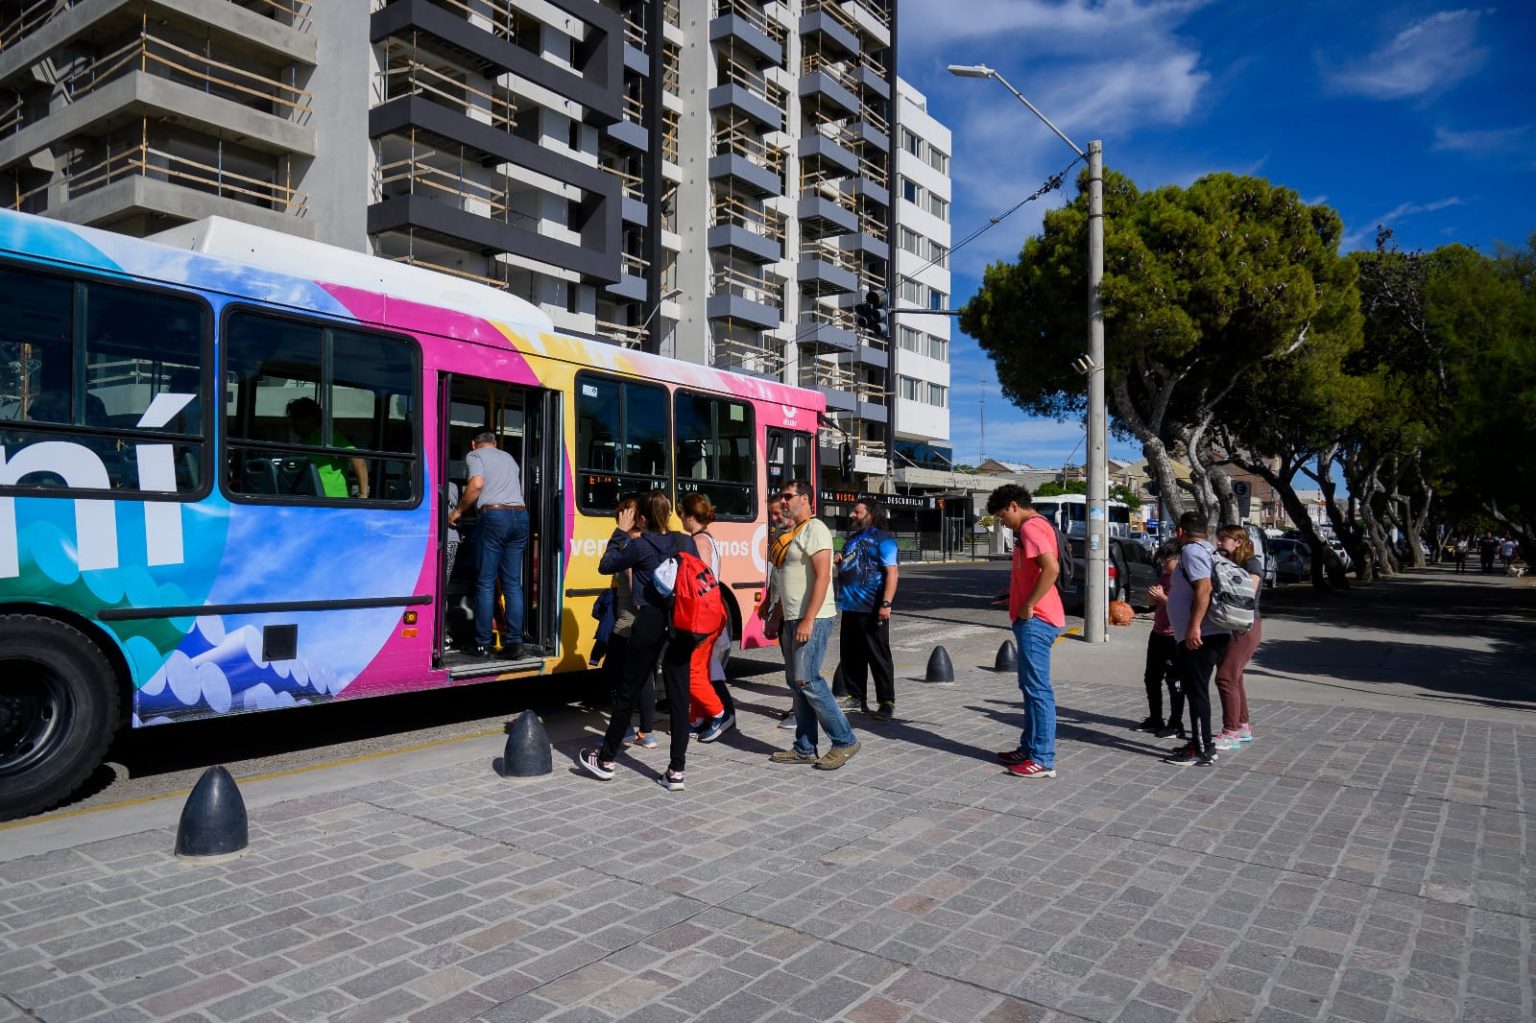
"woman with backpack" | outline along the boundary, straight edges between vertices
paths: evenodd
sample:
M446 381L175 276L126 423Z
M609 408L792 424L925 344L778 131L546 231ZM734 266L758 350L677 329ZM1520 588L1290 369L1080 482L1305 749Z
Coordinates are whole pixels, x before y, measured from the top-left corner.
M725 683L724 661L730 651L730 638L727 626L698 643L690 653L689 689L691 697L690 724L697 729L700 742L713 742L735 724L734 704ZM680 510L684 531L693 538L701 560L710 567L716 578L720 577L720 547L707 528L715 519L714 507L707 496L692 492L681 499Z
M632 540L629 532L640 517L634 509L622 510L597 570L606 576L631 569L636 615L631 630L627 665L612 692L612 709L601 747L578 751L577 765L601 780L611 780L616 772L614 762L645 683L659 660L670 713L670 764L657 781L670 791L683 790L688 730L688 663L690 651L682 644L668 645L669 619L666 599L655 578L657 568L682 550L697 556L697 548L691 536L666 530L673 514L671 501L662 491L653 491L640 498L647 528Z
M1235 632L1217 667L1216 685L1222 709L1223 729L1213 742L1217 751L1236 751L1244 743L1253 741L1244 681L1244 671L1261 640L1261 622L1257 601L1262 582L1262 562L1256 555L1250 536L1245 527L1228 525L1219 529L1216 545L1218 552L1247 571L1253 583L1254 603L1252 627L1243 632Z

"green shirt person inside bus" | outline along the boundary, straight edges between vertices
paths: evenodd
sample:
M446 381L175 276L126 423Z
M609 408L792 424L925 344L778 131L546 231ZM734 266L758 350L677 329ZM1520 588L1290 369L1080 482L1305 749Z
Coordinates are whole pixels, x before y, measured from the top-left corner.
M308 456L318 475L323 495L334 498L348 498L350 494L344 463L349 462L357 483L357 497L365 500L369 495L369 480L366 461L356 457L345 459L333 456L313 454ZM287 403L286 412L295 435L296 442L307 446L351 449L355 446L333 426L330 444L326 446L321 438L322 409L318 402L308 397L299 397Z

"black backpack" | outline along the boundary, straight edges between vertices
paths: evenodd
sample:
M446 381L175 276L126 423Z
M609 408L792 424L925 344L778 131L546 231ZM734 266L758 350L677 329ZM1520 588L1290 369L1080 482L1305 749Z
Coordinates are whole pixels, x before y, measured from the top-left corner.
M1069 540L1052 519L1051 524L1056 537L1058 564L1059 569L1055 584L1056 589L1063 595L1072 588L1076 580L1075 562ZM1022 526L1016 533L1015 544L1022 544Z

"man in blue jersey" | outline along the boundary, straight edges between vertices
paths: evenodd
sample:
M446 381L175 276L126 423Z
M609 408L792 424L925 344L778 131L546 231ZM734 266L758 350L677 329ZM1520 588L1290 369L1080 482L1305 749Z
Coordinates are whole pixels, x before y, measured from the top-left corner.
M837 609L842 613L840 659L847 693L846 708L860 708L880 721L893 717L895 701L893 661L890 647L889 621L898 580L898 553L895 539L881 528L884 514L872 500L855 503L851 515L853 531L835 560L837 567ZM867 681L870 672L874 675L878 708L869 712Z

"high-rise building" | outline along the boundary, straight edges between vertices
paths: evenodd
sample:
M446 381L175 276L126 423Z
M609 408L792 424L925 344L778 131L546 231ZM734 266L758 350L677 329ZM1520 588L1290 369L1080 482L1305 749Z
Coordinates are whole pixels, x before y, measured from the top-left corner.
M895 0L359 0L142 0L137 4L22 0L0 3L0 199L9 207L143 236L215 214L492 284L541 306L558 328L821 389L829 400L822 459L836 474L847 451L858 481L888 469L892 353L887 341L856 331L852 307L866 291L892 289ZM935 437L918 404L913 414L918 435Z
M950 227L951 190L950 183L951 132L928 113L926 98L905 80L900 81L894 195L896 203L897 279L893 342L894 438L892 457L896 480L916 482L922 476L911 469L949 470L952 457L949 442L951 316L908 313L912 309L948 310L951 306Z

